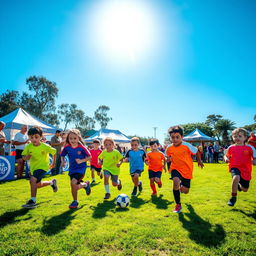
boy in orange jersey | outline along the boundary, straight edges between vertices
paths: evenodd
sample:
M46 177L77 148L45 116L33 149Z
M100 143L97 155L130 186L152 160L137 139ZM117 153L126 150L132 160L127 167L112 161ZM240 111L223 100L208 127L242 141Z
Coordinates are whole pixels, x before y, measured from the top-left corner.
M145 162L148 166L149 177L150 181L150 186L152 190L152 196L156 196L157 194L155 183L157 183L159 188L163 187L162 186L161 177L163 168L164 169L166 173L166 160L164 154L158 150L159 145L159 141L156 139L151 139L149 144L150 144L151 151L146 154L146 158Z
M177 213L181 212L182 208L180 200L180 192L187 194L189 191L190 186L190 182L192 178L193 166L193 162L192 155L196 155L198 164L202 169L204 165L201 160L200 153L197 148L193 146L189 143L183 141L183 128L180 126L174 126L167 129L170 136L172 143L166 150L166 156L170 159L171 163L170 170L171 174L171 178L173 181L173 193L175 200L176 204L175 208L173 212Z

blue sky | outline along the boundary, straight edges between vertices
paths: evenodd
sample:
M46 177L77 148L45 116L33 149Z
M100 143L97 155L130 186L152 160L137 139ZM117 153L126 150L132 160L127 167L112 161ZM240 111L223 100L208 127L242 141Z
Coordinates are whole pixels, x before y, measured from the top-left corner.
M127 1L117 0L53 0L49 0L0 1L0 51L1 93L7 89L23 91L27 89L25 79L31 75L41 75L57 83L59 90L58 104L65 103L76 103L87 115L92 116L97 107L104 104L110 107L109 115L113 118L108 127L120 130L128 135L154 136L153 127L157 127L157 137L162 141L169 126L192 122L204 122L208 114L221 114L225 118L235 121L237 126L241 126L253 123L253 117L256 113L255 89L256 85L255 69L256 65L256 34L255 30L256 20L256 1L252 0L186 0L146 0ZM115 25L120 23L120 27Z

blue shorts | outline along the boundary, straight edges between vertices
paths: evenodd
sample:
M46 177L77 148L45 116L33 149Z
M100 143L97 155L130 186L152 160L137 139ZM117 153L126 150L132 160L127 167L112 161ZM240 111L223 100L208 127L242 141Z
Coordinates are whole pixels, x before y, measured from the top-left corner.
M108 170L104 170L104 176L111 176L111 178L112 182L113 182L117 183L118 179L118 175L114 175L110 172Z
M160 180L162 173L161 171L156 171L148 170L149 178L149 179L152 178L159 178Z
M145 170L136 170L133 172L130 171L130 175L133 176L136 174L140 174L138 175L141 176L141 173Z
M41 181L43 177L44 177L47 172L46 171L41 169L36 169L38 170L35 170L31 176L35 177L37 180L36 184L37 183L41 182Z
M240 181L238 182L242 185L241 186L248 189L249 187L250 181L248 180L244 180L241 176L240 170L237 168L231 168L230 173L231 171L231 175L232 177L238 175L236 176L240 176Z

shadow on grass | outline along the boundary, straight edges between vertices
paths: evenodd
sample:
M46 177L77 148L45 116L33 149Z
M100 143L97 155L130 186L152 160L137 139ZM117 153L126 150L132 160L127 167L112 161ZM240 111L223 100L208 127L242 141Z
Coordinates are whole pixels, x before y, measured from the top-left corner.
M32 209L22 208L21 209L14 211L10 211L6 212L0 216L0 228L2 228L7 225L10 224L21 221L21 220L15 220L16 217L22 216L26 214L27 214L28 211ZM31 218L32 217L28 217L28 218L22 220L27 220Z
M92 187L96 186L100 184L100 182L95 183L97 182L93 183L90 183L91 188Z
M168 201L167 199L163 199L163 195L161 194L158 196L152 196L151 199L152 203L155 204L157 209L166 209L168 208L168 204L169 205L173 202Z
M179 221L182 222L183 227L188 230L190 234L189 235L190 239L194 241L198 244L209 247L216 247L223 243L226 236L226 233L222 226L223 225L216 224L214 228L212 224L207 221L203 219L198 215L196 213L191 205L187 205L189 212L190 213L179 213Z
M116 206L115 205L115 199L108 201L103 201L102 203L98 203L97 206L91 206L90 208L94 211L92 217L95 218L102 218L106 217L108 211L112 210L113 212L112 208L113 210Z
M253 213L247 213L242 210L238 209L232 209L232 211L237 212L239 212L247 216L248 217L256 219L256 210L255 208Z
M49 219L44 221L43 226L41 230L44 234L51 236L56 234L60 232L65 229L69 224L70 226L71 221L76 217L72 215L72 214L84 207L79 207L81 208L71 209L70 209L59 215L54 216Z
M150 201L146 201L140 198L136 197L131 197L131 198L129 206L133 208L139 208L146 203Z

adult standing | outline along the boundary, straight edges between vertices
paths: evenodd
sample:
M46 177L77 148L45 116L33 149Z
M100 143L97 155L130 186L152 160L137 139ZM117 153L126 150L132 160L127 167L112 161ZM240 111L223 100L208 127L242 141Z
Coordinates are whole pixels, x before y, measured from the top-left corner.
M51 174L54 175L60 174L61 172L60 167L61 169L61 159L60 155L63 144L63 142L61 136L61 131L57 129L55 134L51 139L51 146L56 149L56 162L55 167L51 170Z
M5 154L4 144L10 144L10 141L7 141L6 138L5 134L3 130L5 126L5 123L2 121L0 121L0 156L4 156Z
M29 141L29 139L27 133L28 129L27 125L23 125L21 128L20 132L17 133L14 138L12 144L15 145L16 151L17 170L17 178L22 178L22 175L24 170L25 162L22 157L22 153L26 145Z
M255 148L256 150L256 137L253 131L252 133L251 131L250 136L248 140L248 144L249 144Z
M215 142L214 147L214 154L213 152L214 161L215 163L219 163L218 160L219 158L220 146L218 142Z
M211 163L213 162L213 158L214 150L213 145L211 142L210 145L208 147L208 162Z

